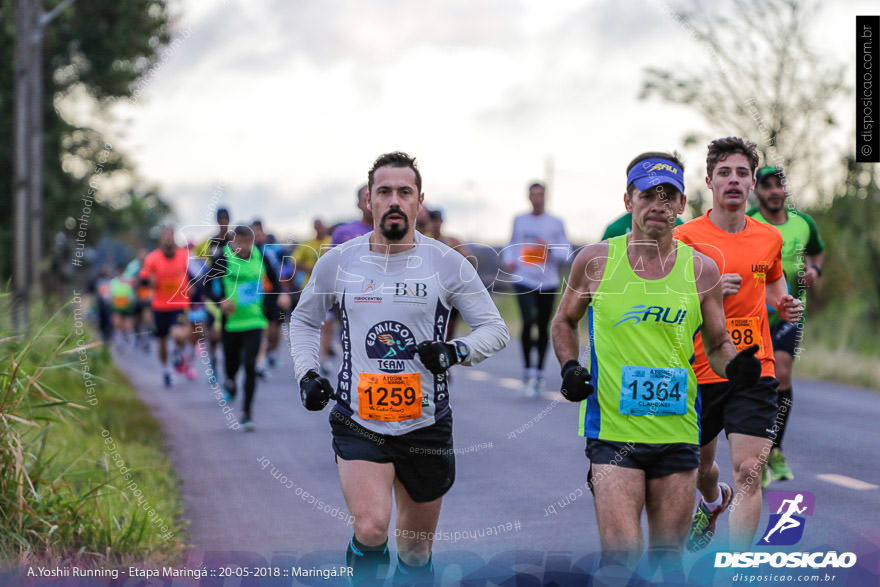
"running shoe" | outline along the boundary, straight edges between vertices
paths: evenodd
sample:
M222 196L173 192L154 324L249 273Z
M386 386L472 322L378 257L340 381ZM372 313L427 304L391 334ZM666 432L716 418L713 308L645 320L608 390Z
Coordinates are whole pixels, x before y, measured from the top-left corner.
M543 375L538 375L534 378L533 395L538 396L542 394L545 388L544 380Z
M255 431L256 427L252 419L248 416L242 416L241 420L241 424L243 432L251 432Z
M224 392L223 392L225 403L231 403L236 395L236 389L235 380L227 379L224 383Z
M274 356L269 355L267 361L268 359L268 364L269 368L273 368L274 369L277 365L277 360L275 356Z
M714 535L717 520L721 513L727 509L731 503L734 495L734 490L727 484L723 482L719 484L722 500L720 506L710 511L706 505L702 496L694 516L688 537L687 544L687 549L692 552L700 550L706 547L712 539Z
M179 373L183 374L185 377L191 381L194 381L197 377L195 370L189 363L185 356L182 356L177 369Z
M767 466L764 470L769 469L772 476L773 480L778 481L793 480L793 473L786 463L785 456L779 448L773 448L770 453Z
M166 388L168 388L172 387L173 383L172 377L171 373L165 372L163 375L163 383Z

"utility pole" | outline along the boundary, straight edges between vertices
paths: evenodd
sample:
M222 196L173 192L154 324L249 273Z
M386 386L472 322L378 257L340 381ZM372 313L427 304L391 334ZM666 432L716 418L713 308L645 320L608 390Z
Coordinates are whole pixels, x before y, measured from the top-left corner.
M32 278L29 254L29 211L32 186L30 179L33 172L30 134L33 130L31 121L32 111L30 105L32 98L33 86L31 82L32 56L32 31L34 23L34 11L30 0L18 0L16 16L15 65L15 167L13 217L13 259L14 263L13 278L13 300L12 315L14 330L21 332L27 329L28 305Z
M13 215L14 224L13 279L13 327L20 332L27 330L28 308L33 286L41 287L45 263L42 250L43 216L43 79L42 66L44 29L59 14L76 0L65 0L47 13L43 13L40 0L18 0L16 16L15 69L15 169Z
M31 95L29 99L31 132L30 139L30 161L31 171L30 175L29 238L31 277L31 295L34 300L42 298L44 272L43 268L44 262L42 252L43 196L43 136L44 132L43 113L43 77L42 73L43 35L41 0L32 0L32 18L33 26L31 33Z

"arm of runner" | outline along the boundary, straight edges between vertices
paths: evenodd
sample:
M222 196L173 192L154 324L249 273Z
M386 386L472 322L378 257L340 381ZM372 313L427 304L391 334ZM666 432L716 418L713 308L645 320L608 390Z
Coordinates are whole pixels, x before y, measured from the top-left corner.
M209 298L216 303L221 303L226 297L225 290L222 279L226 274L228 266L224 255L220 254L213 257L210 268L205 277L205 285Z
M304 289L299 302L291 317L290 327L291 347L296 381L300 381L310 370L319 371L320 367L319 354L320 333L327 312L333 304L335 296L336 266L339 261L338 249L333 249L319 259L315 266L310 280Z
M472 265L476 266L477 261L470 249L458 239L453 237L447 237L447 244L468 260L468 262Z
M700 329L705 352L712 370L719 376L726 378L725 367L736 354L736 349L729 337L726 327L722 293L722 277L714 261L704 254L694 251L694 266L697 289L700 299L702 318L702 325Z
M268 279L272 287L272 292L268 295L275 295L279 308L286 311L290 305L290 299L288 295L282 291L282 290L278 274L272 262L267 254L264 254L262 258L263 260L263 268Z
M141 282L146 285L148 284L154 270L153 267L153 258L150 254L145 258L143 266L138 274L138 276Z
M503 269L506 273L511 273L515 267L516 261L518 257L521 244L521 238L518 219L514 219L512 234L510 241L506 247L502 249L501 253Z
M441 275L450 276L449 299L452 306L459 310L464 320L472 329L471 334L454 340L463 342L469 348L469 354L460 363L466 366L475 365L504 348L509 340L509 332L495 305L473 266L457 252L451 251L440 261L446 269Z
M766 284L766 303L776 310L782 320L790 322L795 322L801 319L803 311L803 305L801 301L788 293L788 286L784 275L773 281Z
M549 257L557 264L562 264L568 262L571 254L571 246L566 235L563 222L560 220L558 224L556 232L548 247Z
M722 297L726 297L737 294L742 283L742 276L738 273L727 273L720 276L720 284Z
M814 286L821 274L821 267L824 261L824 251L820 251L819 253L805 255L804 276L803 274L802 282L805 287L810 288Z
M579 346L577 324L583 317L599 284L604 273L608 249L607 240L583 248L574 260L566 287L551 325L551 340L560 366L564 366L569 360L577 360L579 355Z

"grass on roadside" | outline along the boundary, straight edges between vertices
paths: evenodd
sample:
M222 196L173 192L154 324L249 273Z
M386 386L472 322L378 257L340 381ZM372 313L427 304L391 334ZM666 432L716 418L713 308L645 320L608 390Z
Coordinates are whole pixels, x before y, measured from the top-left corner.
M855 385L880 390L880 338L871 326L872 321L864 318L865 311L856 304L849 303L825 308L822 312L807 316L800 352L793 366L794 375Z
M161 429L120 371L114 367L105 348L93 343L85 319L85 309L74 302L52 315L42 308L31 315L32 334L20 337L12 335L7 310L0 321L0 354L4 363L0 371L0 559L4 564L73 561L83 564L109 565L136 562L171 563L180 555L183 543L179 517L182 510L174 472L162 452Z

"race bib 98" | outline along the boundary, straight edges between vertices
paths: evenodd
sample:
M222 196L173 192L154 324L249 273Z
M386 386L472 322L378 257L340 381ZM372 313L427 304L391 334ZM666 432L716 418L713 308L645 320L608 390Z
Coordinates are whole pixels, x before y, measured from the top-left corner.
M760 319L756 316L742 318L738 317L730 318L726 320L727 329L730 337L738 352L754 344L759 344L758 356L764 355L764 347L761 334Z

